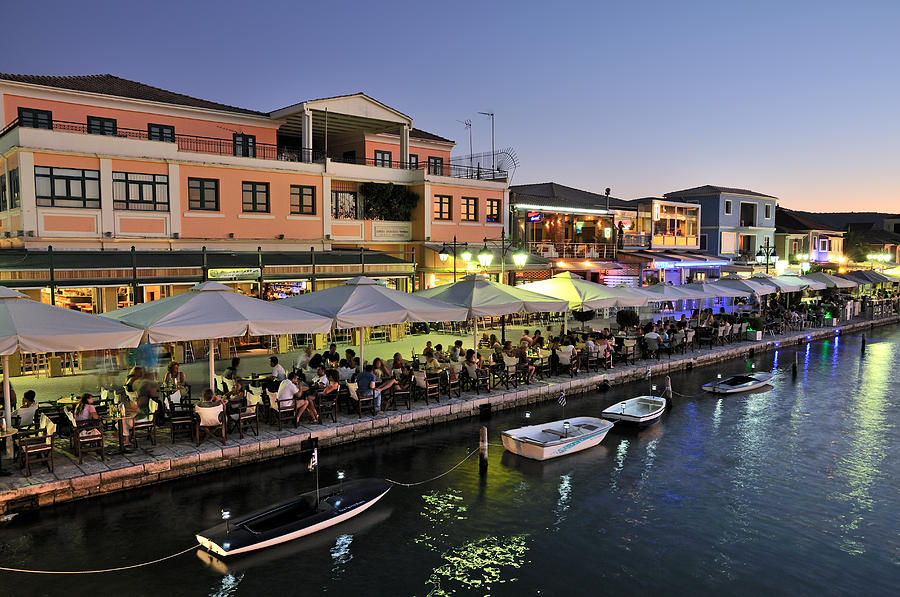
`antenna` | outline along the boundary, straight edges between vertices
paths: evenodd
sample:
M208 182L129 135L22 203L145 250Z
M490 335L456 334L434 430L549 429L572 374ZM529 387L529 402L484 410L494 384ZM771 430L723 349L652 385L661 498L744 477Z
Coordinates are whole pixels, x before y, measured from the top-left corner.
M456 120L464 125L465 129L469 130L469 166L472 167L473 152L472 135L472 122L470 118L465 120Z
M495 156L494 133L494 124L495 112L479 112L479 114L487 116L491 118L491 142L492 164L492 170L496 170Z

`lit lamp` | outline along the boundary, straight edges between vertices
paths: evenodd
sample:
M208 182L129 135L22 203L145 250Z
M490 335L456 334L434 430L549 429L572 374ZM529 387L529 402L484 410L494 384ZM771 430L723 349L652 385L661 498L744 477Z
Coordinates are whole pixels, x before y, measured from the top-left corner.
M520 268L525 266L527 262L528 257L528 253L521 249L513 254L512 258L515 266Z
M464 262L467 262L471 261L472 257L472 253L466 248L461 254L460 256Z
M805 273L809 271L811 267L810 262L808 261L801 261L800 264L800 268L801 272Z
M449 256L448 248L447 247L446 243L442 246L441 250L438 255L441 262L444 263L448 260Z
M491 265L493 258L493 253L490 251L485 243L482 249L478 255L478 260L480 264L483 268L487 268Z

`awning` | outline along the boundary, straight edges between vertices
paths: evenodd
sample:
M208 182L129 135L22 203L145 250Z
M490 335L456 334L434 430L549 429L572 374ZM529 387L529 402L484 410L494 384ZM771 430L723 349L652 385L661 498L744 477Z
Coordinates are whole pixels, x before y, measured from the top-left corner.
M650 269L702 268L721 267L731 264L729 260L716 256L700 252L684 251L667 251L639 250L637 251L619 251L618 255L619 259L626 263L629 258L639 262L650 262Z

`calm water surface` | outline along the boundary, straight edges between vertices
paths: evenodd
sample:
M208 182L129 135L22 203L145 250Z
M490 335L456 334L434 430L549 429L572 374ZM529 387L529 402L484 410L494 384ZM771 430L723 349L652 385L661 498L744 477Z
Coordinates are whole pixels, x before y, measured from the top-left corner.
M225 563L194 552L159 565L130 572L80 577L30 577L0 573L0 594L259 595L329 594L348 595L491 595L688 594L896 595L900 582L900 496L897 422L900 408L900 329L870 332L863 357L858 336L846 336L671 376L676 391L694 397L678 397L661 423L642 432L616 427L597 449L542 464L517 458L492 446L488 476L481 480L475 458L436 482L413 488L395 487L374 509L346 524L306 540ZM86 569L123 565L174 553L191 544L194 532L217 523L223 505L237 514L315 487L314 477L298 459L287 459L41 511L0 527L0 560L4 565L31 568ZM326 484L343 468L349 477L381 476L403 481L425 480L451 468L476 445L480 422L474 420L320 452L321 475ZM777 373L771 390L722 398L698 394L700 385L716 375L748 371L751 365ZM569 400L565 415L598 415L605 406L644 390L643 384ZM496 414L488 422L492 442L500 444L499 431L524 423L524 410ZM536 421L564 418L563 409L554 403L530 409ZM800 375L793 381L790 369L797 352Z

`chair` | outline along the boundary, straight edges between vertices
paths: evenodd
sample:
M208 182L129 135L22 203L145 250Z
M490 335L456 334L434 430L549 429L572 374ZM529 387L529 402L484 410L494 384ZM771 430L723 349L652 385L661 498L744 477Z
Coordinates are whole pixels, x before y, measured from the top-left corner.
M361 418L363 409L371 410L373 418L377 413L375 403L375 390L371 388L360 390L357 383L348 382L347 387L349 391L351 399L354 401L359 418Z
M410 385L411 380L408 380L405 386L394 386L392 389L391 407L395 410L400 403L404 403L407 407L408 410L411 410L412 397L412 393Z
M571 353L567 353L558 349L557 354L559 361L559 370L569 373L570 377L574 377L577 373L577 362L573 361Z
M146 438L150 440L152 445L156 446L156 428L155 417L158 407L158 403L151 399L148 403L149 416L144 419L135 419L132 428L132 440L135 447L137 447L137 436L139 432L146 432Z
M462 363L456 362L450 364L450 370L446 382L446 390L448 398L451 398L453 393L455 392L457 397L461 397L461 379Z
M176 391L165 398L164 407L169 420L172 442L174 445L176 433L182 431L186 431L190 437L194 435L194 419L191 411L183 406L180 402L180 392Z
M592 352L587 353L586 366L587 371L599 371L600 367L600 355L599 350L596 349Z
M72 427L72 432L70 440L70 446L77 456L79 464L83 463L83 454L90 451L99 452L102 460L105 460L105 452L104 439L101 425L99 420L90 419L81 421L77 421L71 411L65 407L64 412Z
M645 338L645 351L644 358L655 358L659 361L659 351L660 347L659 338Z
M237 428L240 438L244 438L244 429L253 430L255 436L259 436L258 419L258 408L261 403L261 398L251 393L246 393L246 405L239 408L234 414L232 421L233 426Z
M684 346L685 348L689 347L692 353L695 349L696 330L692 328L687 328L685 331L685 337Z
M474 390L478 395L482 389L487 393L490 393L490 374L486 370L478 368L475 364L464 363L464 376L470 390Z
M25 476L30 476L32 464L46 463L50 472L54 471L53 452L53 441L57 426L45 414L41 413L38 428L34 435L23 437L18 440L18 455L20 468L25 468Z
M439 386L437 380L428 379L424 371L417 371L413 373L414 385L414 392L413 399L424 398L427 406L429 403L429 398L433 398L439 402Z
M202 406L198 404L195 408L195 412L197 416L195 420L195 439L198 446L206 439L221 439L223 446L226 442L226 433L227 435L224 404L218 404L211 406ZM204 434L202 441L200 436L201 430Z
M712 342L710 344L710 349L713 343L720 345L725 345L725 337L727 329L726 326L723 325L718 327L716 333L713 338Z
M279 400L276 392L266 390L269 400L269 406L270 420L277 422L279 430L282 430L285 421L293 423L295 428L297 427L296 420L296 405L294 399L286 400Z
M636 356L636 352L637 340L633 338L626 338L622 340L622 344L617 352L613 356L613 362L618 361L623 362L627 365L631 360L631 364L634 364Z
M336 424L337 401L338 399L338 392L334 392L326 394L322 391L318 391L316 397L316 401L317 409L320 419L329 415Z
M510 386L517 387L519 383L523 382L520 370L518 366L520 360L516 357L511 357L505 354L503 357L504 365L498 380L498 384L503 383L506 389L510 389Z

